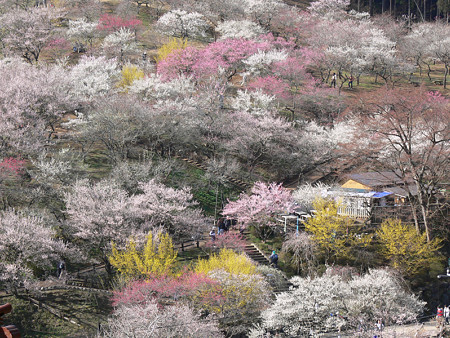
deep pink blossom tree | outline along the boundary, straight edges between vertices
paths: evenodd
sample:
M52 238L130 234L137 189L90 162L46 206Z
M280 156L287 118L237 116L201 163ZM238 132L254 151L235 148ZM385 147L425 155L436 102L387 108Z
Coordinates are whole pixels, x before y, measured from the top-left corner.
M105 13L100 17L97 29L103 31L111 32L118 31L122 28L127 28L133 31L136 31L137 27L142 24L142 21L136 18L127 19L117 16L112 15Z
M164 304L168 300L184 302L192 307L202 308L200 307L207 304L213 306L215 303L223 301L220 284L216 281L201 273L187 271L178 276L170 276L166 275L157 277L150 278L144 281L133 281L120 291L114 291L113 300L113 306L140 304L150 303L155 300L160 304Z

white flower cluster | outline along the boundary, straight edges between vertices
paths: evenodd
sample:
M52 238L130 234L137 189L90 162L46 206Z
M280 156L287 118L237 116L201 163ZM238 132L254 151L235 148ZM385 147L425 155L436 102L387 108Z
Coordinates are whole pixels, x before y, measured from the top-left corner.
M220 39L232 39L239 38L252 39L257 37L267 32L261 26L254 22L247 20L236 21L234 20L230 20L219 23L216 30L220 35Z
M193 93L195 90L194 84L189 77L181 76L167 82L163 82L159 76L152 73L151 75L142 79L135 80L129 88L129 93L134 93L141 97L146 101L155 100L153 99L160 100L174 99L178 97L185 97Z
M72 88L72 92L75 96L86 99L90 99L96 96L108 93L109 91L113 89L113 85L120 73L116 60L108 60L104 57L82 57L79 63L70 70L70 77L73 85Z
M206 31L208 30L209 26L202 14L195 12L186 12L186 11L177 9L169 12L160 17L156 25L157 29L163 33L172 36L186 38L191 37L195 38L202 37L206 37Z
M238 90L237 95L231 99L231 107L237 111L250 112L255 115L264 115L274 107L275 101L275 97L264 93L260 90L254 91L246 91Z
M243 78L250 75L255 76L261 75L272 63L286 60L288 56L287 52L283 50L272 50L268 51L259 51L249 57L245 60L243 62L247 70L243 74Z

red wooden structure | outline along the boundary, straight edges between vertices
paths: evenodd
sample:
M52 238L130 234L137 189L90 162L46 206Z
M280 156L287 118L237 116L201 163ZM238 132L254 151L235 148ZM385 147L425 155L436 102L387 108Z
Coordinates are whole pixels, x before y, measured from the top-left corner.
M19 330L13 325L9 325L5 326L1 326L0 329L0 338L20 338L21 336ZM1 317L6 314L11 312L12 308L11 304L7 303L8 304L0 305L0 323L2 322L2 318Z

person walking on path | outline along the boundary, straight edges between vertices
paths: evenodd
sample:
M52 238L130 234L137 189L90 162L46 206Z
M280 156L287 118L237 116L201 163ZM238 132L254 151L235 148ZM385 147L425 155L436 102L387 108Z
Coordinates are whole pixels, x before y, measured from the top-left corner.
M441 328L444 324L444 311L440 304L437 308L437 312L436 319L437 323L436 327Z
M337 77L336 73L333 73L332 78L330 85L331 87L336 88L336 85Z
M450 316L450 306L448 305L447 304L444 308L443 314L444 312L445 323L448 324L449 324Z
M64 261L60 261L58 264L57 271L57 277L60 279L65 269L65 263Z
M354 79L352 75L350 75L348 84L348 88L352 89L353 87L353 81Z
M278 254L277 256L276 251L273 251L270 257L269 258L271 262L271 264L273 264L275 268L279 267L277 266L278 260Z
M212 241L214 242L216 238L215 230L213 227L209 234L211 238Z

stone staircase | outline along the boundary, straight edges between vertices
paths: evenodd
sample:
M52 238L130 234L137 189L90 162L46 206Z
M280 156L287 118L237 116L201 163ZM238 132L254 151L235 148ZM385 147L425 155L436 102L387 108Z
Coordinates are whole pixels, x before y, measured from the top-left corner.
M250 258L258 264L263 265L270 266L270 261L268 257L253 243L245 245L244 251ZM277 272L283 279L283 283L275 287L273 291L275 295L284 292L288 291L293 284L289 282L289 279L284 272L277 268Z

